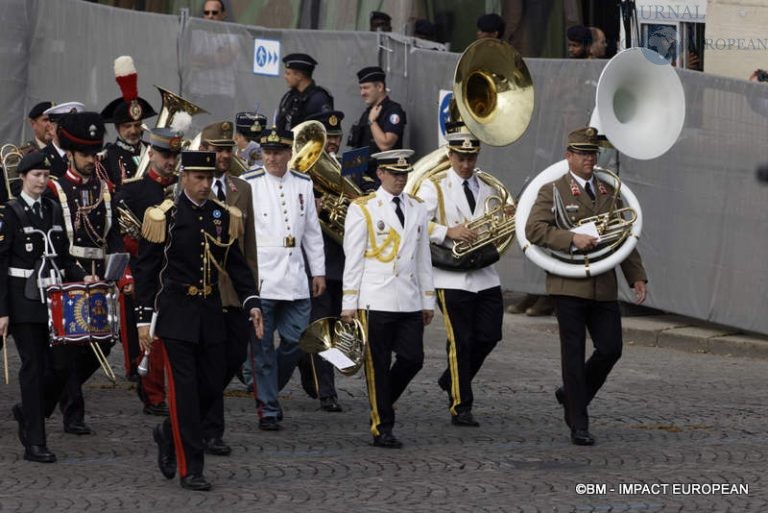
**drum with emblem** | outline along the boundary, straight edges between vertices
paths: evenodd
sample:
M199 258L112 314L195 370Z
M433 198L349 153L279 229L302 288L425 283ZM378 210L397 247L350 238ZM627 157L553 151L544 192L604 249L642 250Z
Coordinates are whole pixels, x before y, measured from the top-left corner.
M119 337L119 311L115 288L112 284L102 281L90 283L78 282L49 287L46 292L49 315L50 341L52 346L67 344L83 345L95 342L111 342Z

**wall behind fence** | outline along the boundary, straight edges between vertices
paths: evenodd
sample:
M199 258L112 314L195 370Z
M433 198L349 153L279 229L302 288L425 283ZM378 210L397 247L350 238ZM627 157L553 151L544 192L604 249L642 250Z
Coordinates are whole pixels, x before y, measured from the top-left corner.
M450 88L458 54L414 49L406 38L369 33L280 30L192 19L183 27L177 17L120 10L74 0L54 2L34 1L27 8L28 25L9 25L23 32L7 31L0 35L0 44L11 51L0 56L15 73L0 80L0 104L7 109L0 130L2 141L20 141L22 121L30 106L43 99L84 101L90 109L99 110L120 93L113 79L112 62L117 55L133 55L139 72L140 93L159 109L159 96L150 85L157 84L182 93L212 113L194 117L196 130L217 119L231 119L236 111L256 108L271 118L286 87L282 78L253 75L253 37L279 39L283 53L308 52L320 62L314 79L333 93L337 108L347 113L343 125L346 132L363 111L355 74L360 67L380 63L387 69L391 96L406 107L408 119L406 141L422 156L435 149L438 90ZM765 253L768 246L768 187L756 184L755 167L768 161L768 86L681 70L687 105L686 123L679 142L665 155L650 162L621 158L621 176L643 205L644 228L639 247L650 277L648 305L668 311L768 334L768 260ZM563 156L567 132L587 123L599 74L605 61L526 60L535 85L536 107L529 129L520 140L504 148L484 147L478 165L498 176L515 196L527 180ZM544 273L525 259L515 244L499 263L504 288L518 291L543 292Z

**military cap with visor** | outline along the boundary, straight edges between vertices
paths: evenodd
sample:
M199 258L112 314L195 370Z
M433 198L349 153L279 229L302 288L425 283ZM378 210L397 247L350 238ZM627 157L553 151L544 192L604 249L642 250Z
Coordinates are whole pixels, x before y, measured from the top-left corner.
M201 137L202 142L206 143L211 146L218 147L231 147L235 145L233 134L234 127L232 123L228 121L220 121L211 124L205 127L202 132Z
M170 128L155 128L150 130L150 144L152 148L167 153L180 153L182 149L183 133L174 130Z
M213 172L215 171L216 153L209 151L181 151L181 167L182 171L194 171Z
M327 135L335 136L339 136L343 133L341 125L341 122L344 118L344 113L336 110L331 110L318 113L308 117L305 121L313 120L318 121L324 125Z
M376 153L371 155L371 159L375 160L377 167L394 174L406 174L413 170L411 159L415 151L408 149L395 149Z
M235 130L240 134L247 137L256 138L258 137L267 125L267 120L266 116L253 112L240 112L236 114L235 121Z
M600 140L597 129L593 127L585 127L571 132L568 136L567 150L572 150L586 152L597 152L600 148Z
M293 69L301 71L311 75L316 65L318 64L316 60L307 54L299 53L294 53L285 56L282 60L287 69Z
M275 126L271 126L263 131L259 139L259 143L263 149L288 149L292 148L293 142L293 132L281 129Z

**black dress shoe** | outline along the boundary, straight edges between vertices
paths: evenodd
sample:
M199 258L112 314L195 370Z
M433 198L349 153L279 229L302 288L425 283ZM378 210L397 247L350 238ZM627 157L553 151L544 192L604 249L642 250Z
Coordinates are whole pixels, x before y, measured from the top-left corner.
M64 431L67 433L77 435L90 435L92 432L91 428L82 422L75 422L77 423L65 424L64 427Z
M586 430L577 429L571 431L571 440L574 445L590 446L594 445L595 441L594 437Z
M562 405L564 413L564 421L570 429L571 426L567 411L567 408L565 402L565 393L563 388L559 387L555 392L556 399L559 404Z
M167 404L164 401L156 404L145 404L143 411L145 414L159 416L168 416L169 412Z
M474 418L471 412L463 412L451 417L452 424L457 426L474 427L478 427L481 425Z
M180 479L181 487L188 490L199 491L209 491L212 487L211 483L206 480L202 475L196 475L190 474Z
M343 410L335 397L327 397L320 400L321 406L321 410L328 412L342 412Z
M16 403L12 408L12 412L14 417L18 424L18 436L19 440L23 446L27 447L27 440L24 420L23 411L20 403Z
M170 440L166 440L161 425L157 425L153 430L153 438L158 447L158 464L159 468L166 479L172 479L176 473L176 460L173 446Z
M382 433L381 435L374 437L373 445L377 447L390 448L397 449L402 448L403 444L396 437L390 433Z
M264 417L259 420L259 429L266 431L277 431L281 429L281 427L276 417Z
M224 442L221 438L213 438L204 441L204 445L205 451L208 454L220 456L226 456L230 455L232 451L231 447Z
M52 463L56 462L56 456L48 450L48 448L44 445L30 445L25 448L24 460L41 463Z

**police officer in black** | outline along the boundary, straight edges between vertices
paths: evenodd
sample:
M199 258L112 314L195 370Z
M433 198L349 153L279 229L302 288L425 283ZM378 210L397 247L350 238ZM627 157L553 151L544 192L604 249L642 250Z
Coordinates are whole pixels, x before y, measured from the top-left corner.
M347 144L351 148L369 147L370 155L383 151L403 148L403 135L406 122L406 114L400 105L389 98L386 86L386 76L381 67L375 66L361 69L357 74L361 96L367 107L356 124L351 129ZM362 178L362 186L365 191L374 191L380 183L376 175L376 161L370 158L368 169Z
M263 325L256 285L236 241L243 230L243 214L235 207L210 198L216 156L215 152L182 152L182 178L183 190L175 202L169 199L145 212L136 273L138 328L142 349L165 351L168 364L170 418L154 428L153 437L158 446L158 465L167 479L175 477L177 464L182 488L194 490L210 490L211 484L203 477L204 449L202 422L223 389L225 366L225 344L227 332L218 285L220 270L226 270L259 338L263 336ZM174 447L183 449L177 454Z
M50 180L49 186L63 211L64 228L70 241L69 253L87 270L94 271L95 276L104 276L104 257L110 253L122 252L124 248L112 202L111 184L96 173L97 153L102 150L105 128L99 114L93 111L65 114L58 122L57 133L59 143L67 155L69 166L65 174L58 181ZM60 407L64 417L64 429L67 433L79 435L91 434L91 429L84 423L84 401L81 387L101 365L89 346L78 347L72 370L61 398ZM112 345L104 341L100 345L105 355L109 354ZM132 288L131 280L122 280L118 285L122 288Z
M49 230L55 227L60 229L50 233L50 241L57 256L53 260L69 281L81 281L86 273L69 254L67 234L63 229L62 208L53 200L44 196L50 173L50 161L41 152L33 152L22 159L17 169L23 185L19 197L0 207L0 334L13 334L21 361L19 375L21 402L13 406L12 411L18 423L18 437L25 448L24 459L35 462L50 463L57 461L55 455L47 449L44 419L52 414L67 376L71 352L69 347L59 346L53 348L49 347L48 311L43 301L34 270L41 265ZM30 233L24 231L30 229L36 230Z
M316 113L333 109L333 98L327 90L317 85L312 78L312 74L317 63L312 57L306 54L295 53L282 58L285 65L284 78L290 89L281 99L275 125L287 131L304 121L310 116Z
M342 291L342 282L344 266L344 254L343 247L323 231L323 242L326 268L325 272L326 282L326 291L319 296L310 298L312 302L310 318L310 323L326 317L339 317L341 311ZM339 412L343 411L338 399L334 381L334 367L324 359L314 354L307 353L300 360L298 366L300 371L302 387L311 398L320 398L321 410L331 412ZM333 159L339 151L343 134L341 122L344 118L344 112L334 110L313 115L308 120L316 120L324 125L327 135L325 150ZM318 214L322 222L324 216L319 199L316 198ZM309 269L307 264L304 268Z
M142 219L146 210L151 206L159 204L166 198L172 196L177 179L175 172L182 144L182 133L169 128L155 128L150 131L149 168L142 178L127 181L115 196L115 204L125 227L123 238L126 249L131 256L130 264L132 269L136 269ZM164 365L163 352L157 351L150 354L148 373L144 376L136 375L138 395L144 406L144 413L154 415L168 415L168 410L166 402ZM135 373L142 354L139 350L138 337L135 326L136 322L134 311L135 305L132 297L124 296L125 309L120 312L124 315L121 327L127 334L123 341L127 357L126 372L129 376Z
M103 159L103 164L107 171L108 177L118 191L124 181L131 178L135 175L138 165L147 147L146 143L142 140L143 131L142 120L158 115L148 101L138 96L137 75L132 58L128 56L122 56L115 60L115 73L122 95L108 104L101 112L104 123L114 123L118 135L115 142L106 145L106 153Z

